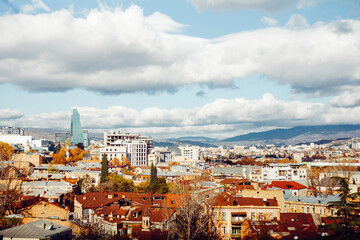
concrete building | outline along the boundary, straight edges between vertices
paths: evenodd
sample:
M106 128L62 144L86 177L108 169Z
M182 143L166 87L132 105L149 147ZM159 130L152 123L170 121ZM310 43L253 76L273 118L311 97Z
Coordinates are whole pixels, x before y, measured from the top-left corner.
M72 229L61 225L44 220L39 220L37 221L17 226L7 229L0 231L1 239L6 240L16 239L17 240L40 240L44 239L49 240L72 240Z
M24 134L24 130L19 128L13 127L8 127L4 126L6 127L0 127L0 134L7 135L19 135L23 136Z
M112 160L115 158L121 159L122 156L126 156L129 160L132 166L144 166L148 165L148 154L150 154L152 145L152 137L144 137L140 135L131 134L127 133L122 133L119 131L104 132L104 147L100 148L100 154L99 158L102 158L103 154L107 155L108 160Z
M184 157L189 160L199 160L200 158L200 147L196 146L179 146L179 148L181 152L181 156Z
M27 145L32 146L34 138L31 136L26 136L11 134L0 134L0 141L3 142L7 143L11 145L20 145L24 147L29 146Z
M279 164L275 163L273 164L264 164L262 170L262 179L263 181L272 180L297 180L306 179L307 175L307 169L305 165L303 164Z

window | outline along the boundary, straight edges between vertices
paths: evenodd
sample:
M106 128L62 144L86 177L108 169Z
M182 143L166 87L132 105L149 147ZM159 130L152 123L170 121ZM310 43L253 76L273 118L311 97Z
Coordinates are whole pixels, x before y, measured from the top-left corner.
M251 212L251 221L255 221L256 219L256 213L255 212Z
M222 235L226 234L226 226L222 226L221 229L221 234L224 234Z
M265 213L261 212L259 214L259 220L262 221L264 220L264 214Z
M301 212L304 213L304 207L302 205L301 210Z
M222 212L221 215L221 219L222 221L226 221L226 212Z
M307 213L310 213L310 209L311 208L307 207Z

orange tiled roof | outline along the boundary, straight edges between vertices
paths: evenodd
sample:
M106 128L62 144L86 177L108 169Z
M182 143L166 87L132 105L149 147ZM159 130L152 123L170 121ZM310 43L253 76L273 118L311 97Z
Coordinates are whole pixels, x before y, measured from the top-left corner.
M298 190L302 189L307 188L307 187L297 182L293 181L272 181L272 183L266 187L269 188L274 188L287 189Z

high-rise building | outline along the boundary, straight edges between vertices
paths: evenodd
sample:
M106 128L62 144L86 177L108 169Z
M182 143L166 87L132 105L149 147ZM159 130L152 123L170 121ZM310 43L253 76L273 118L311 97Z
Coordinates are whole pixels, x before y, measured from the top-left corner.
M73 109L73 111L71 121L71 128L72 144L73 146L79 143L80 143L84 144L84 140L83 131L80 122L80 115L77 109Z
M122 156L126 156L130 162L132 166L147 166L147 157L151 150L152 144L152 138L135 134L123 133L119 131L104 132L104 146L100 150L100 160L102 155L106 154L108 160L112 160L116 158L120 160Z

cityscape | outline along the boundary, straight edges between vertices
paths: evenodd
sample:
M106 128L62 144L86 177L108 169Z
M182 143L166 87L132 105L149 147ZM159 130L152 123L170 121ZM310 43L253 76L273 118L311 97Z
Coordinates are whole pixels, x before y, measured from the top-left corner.
M2 0L0 7L0 239L47 240L184 239L188 240L217 239L249 239L320 240L360 239L360 58L360 2L356 0L207 0L141 1L137 0L99 1Z

